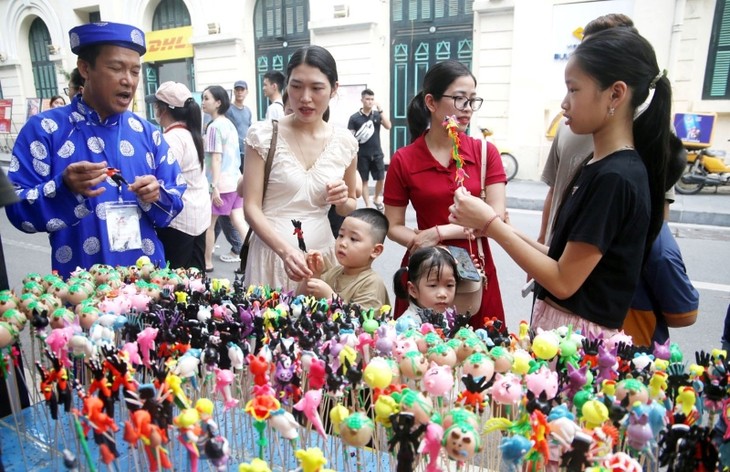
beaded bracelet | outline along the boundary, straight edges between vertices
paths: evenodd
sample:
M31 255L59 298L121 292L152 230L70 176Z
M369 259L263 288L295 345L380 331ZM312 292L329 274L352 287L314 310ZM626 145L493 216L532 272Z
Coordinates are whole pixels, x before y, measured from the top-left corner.
M494 214L486 223L482 229L481 232L482 235L485 236L487 235L487 231L489 227L495 219L499 218L501 221L501 217L497 214Z

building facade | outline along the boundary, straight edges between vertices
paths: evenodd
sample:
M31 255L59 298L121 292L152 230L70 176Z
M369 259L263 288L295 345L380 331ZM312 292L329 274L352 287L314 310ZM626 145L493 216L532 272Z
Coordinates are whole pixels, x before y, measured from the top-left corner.
M406 109L430 64L452 58L470 65L478 81L478 92L486 101L473 119L472 133L478 135L480 126L492 128L497 146L509 149L521 162L518 178L538 179L550 145L550 131L560 124L560 103L564 94L563 69L569 53L579 42L581 27L599 15L615 12L631 15L641 33L654 44L660 66L666 69L674 87L674 112L715 114L713 147L726 150L730 136L730 0L241 0L0 0L0 98L9 100L0 101L0 132L16 133L41 100L62 93L77 59L69 50L68 30L81 23L106 20L134 24L147 32L148 49L133 111L148 115L142 98L164 80L179 80L198 93L209 85L219 84L230 90L235 80L246 79L250 88L247 103L261 119L267 105L261 89L264 74L270 70L285 70L288 58L301 45L316 44L329 48L338 63L340 90L331 105L333 122L346 126L348 116L360 108L360 92L365 86L374 90L378 101L394 123L391 132L382 136L386 155L409 142L406 124Z

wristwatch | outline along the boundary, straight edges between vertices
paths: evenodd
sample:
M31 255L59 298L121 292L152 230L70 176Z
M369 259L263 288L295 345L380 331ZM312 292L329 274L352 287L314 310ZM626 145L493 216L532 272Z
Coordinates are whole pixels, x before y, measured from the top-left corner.
M211 192L211 193L217 188L216 184L212 183L210 184L209 185L209 192Z

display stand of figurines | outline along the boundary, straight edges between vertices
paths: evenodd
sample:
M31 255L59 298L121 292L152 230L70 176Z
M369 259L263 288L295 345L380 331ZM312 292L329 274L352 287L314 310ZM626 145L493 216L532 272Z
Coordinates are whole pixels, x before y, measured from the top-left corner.
M397 472L563 470L568 471L721 470L729 466L730 413L726 352L718 350L685 355L674 345L656 345L651 351L632 346L631 337L621 334L604 339L587 338L569 328L533 333L525 322L512 334L497 320L476 331L468 326L468 314L421 312L422 323L392 319L390 306L366 310L340 301L297 296L261 286L242 287L240 280L208 279L198 271L156 268L143 258L133 267L94 266L74 273L66 280L54 275L29 274L15 290L0 292L0 367L14 414L0 420L3 462L8 470L156 471L160 470ZM25 387L30 394L31 406L22 410L17 395Z

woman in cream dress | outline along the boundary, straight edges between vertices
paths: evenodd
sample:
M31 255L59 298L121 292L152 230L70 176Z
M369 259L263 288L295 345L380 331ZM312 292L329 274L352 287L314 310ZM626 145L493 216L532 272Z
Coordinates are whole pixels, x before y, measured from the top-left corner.
M327 217L329 207L333 204L340 215L346 215L356 208L356 165L357 141L347 129L334 127L326 122L330 99L335 95L337 87L337 74L335 61L327 50L318 46L300 48L291 58L287 69L289 101L294 113L279 121L277 142L268 184L263 183L264 168L272 138L273 124L269 121L255 123L249 130L246 142L248 148L244 165L244 176L238 191L244 196L244 213L253 230L245 272L244 284L267 285L287 291L295 290L300 281L312 275L306 263L305 253L300 250L291 220L301 220L304 239L308 250L321 251L328 266L336 263L333 238ZM266 184L265 200L263 193Z

